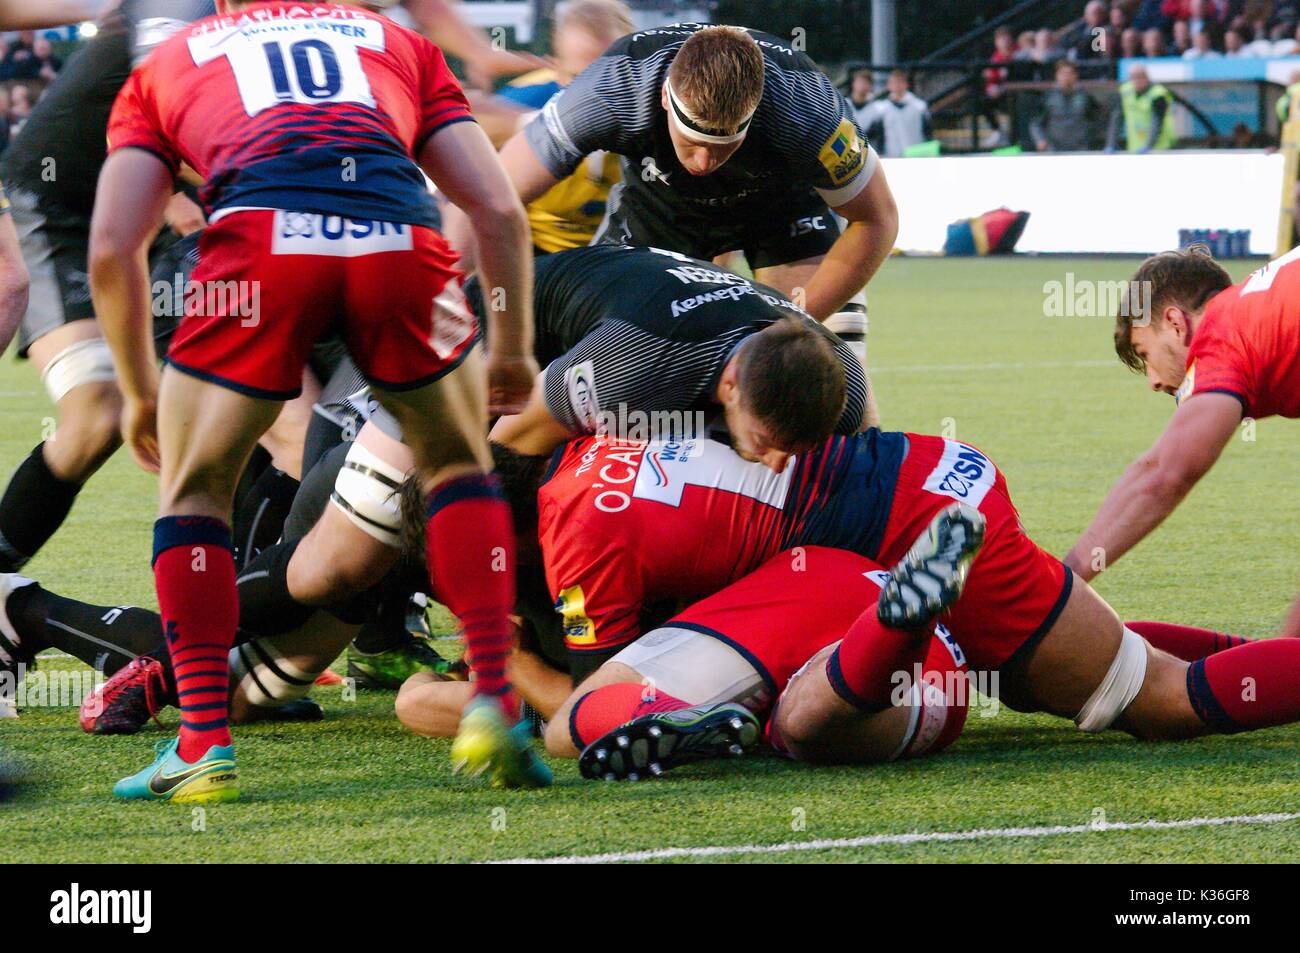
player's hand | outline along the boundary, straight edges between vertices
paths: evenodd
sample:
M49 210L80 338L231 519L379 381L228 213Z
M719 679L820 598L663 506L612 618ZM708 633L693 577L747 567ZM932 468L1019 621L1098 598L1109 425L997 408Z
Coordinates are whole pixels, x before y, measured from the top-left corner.
M489 414L493 416L505 416L521 413L528 404L535 380L539 373L539 366L531 355L519 355L499 354L490 350L486 361L488 380L488 394Z
M123 438L137 464L146 471L153 473L159 473L160 463L157 430L157 409L156 398L140 399L127 398L124 403L121 418L121 430Z
M182 238L205 227L206 222L202 209L192 201L182 191L173 195L167 204L164 213L164 221L176 234Z

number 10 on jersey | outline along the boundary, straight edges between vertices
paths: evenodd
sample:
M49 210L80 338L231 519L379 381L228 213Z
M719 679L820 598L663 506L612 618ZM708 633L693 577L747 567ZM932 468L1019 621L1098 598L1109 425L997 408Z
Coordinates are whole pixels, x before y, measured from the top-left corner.
M358 52L362 48L381 52L385 46L382 25L370 21L322 19L287 25L281 20L274 32L252 26L193 37L189 42L191 54L197 66L222 56L229 62L246 112L251 116L280 103L319 104L329 102L352 102L372 107L376 105Z

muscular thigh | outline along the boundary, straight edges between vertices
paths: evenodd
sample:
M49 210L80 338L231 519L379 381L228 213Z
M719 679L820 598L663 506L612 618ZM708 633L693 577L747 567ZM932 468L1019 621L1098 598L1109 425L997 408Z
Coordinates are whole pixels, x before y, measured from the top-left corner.
M1025 658L1002 672L1003 689L1008 695L1007 701L1017 707L1041 710L1072 719L1102 683L1119 649L1123 630L1122 623L1112 608L1087 584L1076 578L1063 610L1047 633Z

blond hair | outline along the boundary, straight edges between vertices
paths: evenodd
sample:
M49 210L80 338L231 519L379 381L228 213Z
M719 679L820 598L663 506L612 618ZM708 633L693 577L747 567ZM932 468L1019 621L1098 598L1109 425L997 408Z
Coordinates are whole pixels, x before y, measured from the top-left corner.
M764 77L764 59L757 42L743 29L730 26L714 26L696 32L685 41L677 53L669 70L668 79L675 93L701 122L724 133L734 133L757 107L762 96Z
M556 29L568 26L578 27L594 38L607 43L636 31L630 9L620 0L563 0L557 6L555 12Z

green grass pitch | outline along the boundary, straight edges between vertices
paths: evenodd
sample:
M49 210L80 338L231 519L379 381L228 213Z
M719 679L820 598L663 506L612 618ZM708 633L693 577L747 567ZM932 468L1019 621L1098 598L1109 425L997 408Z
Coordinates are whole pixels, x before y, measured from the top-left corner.
M8 861L455 861L581 855L714 846L771 845L883 835L1236 816L1295 811L1300 803L1300 727L1176 744L1143 744L1119 734L1086 737L1064 721L1003 711L990 718L973 712L962 739L936 759L860 769L810 769L767 756L684 769L651 784L608 785L583 783L571 763L556 764L557 784L547 791L500 792L448 774L448 744L411 737L392 718L392 693L363 692L351 703L333 689L316 691L327 720L314 726L254 726L236 731L245 800L197 814L183 807L114 804L110 783L148 761L151 743L168 736L155 727L126 739L85 737L69 708L32 709L0 724L0 745L24 765L28 779L23 800L0 807L0 838ZM1065 553L1126 463L1154 439L1173 407L1114 360L1108 317L1045 317L1045 281L1128 278L1133 260L1043 259L1013 260L891 260L871 287L870 357L884 421L891 428L953 434L986 450L1004 471L1030 533L1052 552ZM1100 589L1124 617L1176 620L1262 636L1275 632L1296 589L1300 425L1269 419L1232 442L1220 464L1158 533L1101 578ZM874 844L780 853L716 855L719 860L1008 862L1013 861L1300 861L1300 820L1279 823L1147 830L1086 830L1043 836ZM154 484L121 453L88 485L66 526L28 570L57 592L105 604L155 604L148 564ZM42 438L51 410L32 370L6 359L0 367L0 469L6 473Z

